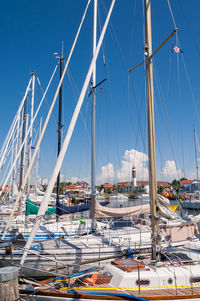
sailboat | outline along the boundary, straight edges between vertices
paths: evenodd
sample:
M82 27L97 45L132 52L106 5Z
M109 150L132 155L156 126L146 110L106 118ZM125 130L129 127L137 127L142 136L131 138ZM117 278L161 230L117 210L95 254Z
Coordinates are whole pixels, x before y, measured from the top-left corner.
M153 100L153 91L152 54L151 29L151 0L144 0L146 28L146 48L145 46L146 56L147 87L148 95L148 122L149 144L149 172L151 211L152 244L151 248L152 252L150 257L136 258L131 257L113 260L110 264L105 265L102 271L93 273L88 271L87 275L77 279L77 274L75 277L57 278L57 286L51 282L46 283L42 283L38 297L43 296L60 297L64 300L71 298L82 300L86 299L100 300L104 298L113 300L117 299L128 300L140 298L151 300L200 300L200 272L199 253L183 248L176 249L170 248L162 250L161 245L161 238L158 219L158 210L156 184L155 159L154 111ZM59 287L59 279L61 290L55 292L55 288ZM22 290L22 297L27 293ZM63 291L65 286L69 292ZM103 209L94 207L94 210ZM45 286L47 290L44 292Z

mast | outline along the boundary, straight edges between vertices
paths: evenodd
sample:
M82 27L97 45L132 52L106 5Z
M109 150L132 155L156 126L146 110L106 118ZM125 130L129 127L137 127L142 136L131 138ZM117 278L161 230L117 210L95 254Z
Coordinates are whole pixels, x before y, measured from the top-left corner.
M15 157L16 159L18 149L19 137L19 130L20 118L20 114L17 122L16 134L15 143L14 159ZM13 169L12 178L12 198L15 193L14 187L16 187L16 177L17 163Z
M23 144L23 147L21 151L21 158L20 169L20 173L19 190L20 190L22 185L23 177L24 161L24 155L25 147ZM26 111L27 99L26 97L24 104L23 112L22 129L22 133L21 144L23 143L25 136L25 129Z
M198 165L197 150L197 143L196 130L195 126L193 126L194 134L194 139L195 153L196 168L197 179L197 183L198 189L199 191L199 184L198 181L199 183L198 169Z
M63 125L62 124L62 84L61 84L59 92L59 103L58 120L58 140L57 151L57 155L58 157L61 149L61 129ZM57 193L56 200L56 208L57 208L59 204L60 194L60 170L57 177L57 186L56 195ZM59 56L60 72L60 81L63 73L63 59L64 61L63 55L63 51L62 50L62 55L60 58ZM58 218L58 215L55 216Z
M22 185L24 172L24 159L25 149L25 145L23 145L23 147L21 151L21 156L20 171L19 188L20 191ZM26 110L27 100L27 96L24 103L23 113L22 128L22 134L21 143L25 142L24 141L25 135L25 128L26 122L25 124L26 116ZM20 198L19 207L21 211L21 206L22 198Z
M52 175L49 182L44 196L38 212L36 220L31 233L25 247L25 249L19 265L23 265L27 255L27 251L30 247L41 222L42 217L47 209L48 207L48 201L51 193L53 189L54 184L59 172L66 152L75 126L76 121L78 117L85 95L89 82L91 78L94 67L94 64L97 58L108 24L115 2L115 0L112 0L102 31L100 36L95 53L90 64L90 66L83 85L78 101L71 120L70 124L59 155L53 170ZM59 85L61 84L67 69L68 61L65 66L63 74ZM57 98L57 92L60 86L58 86L54 99ZM26 175L25 178L26 180Z
M32 88L31 105L30 122L30 133L28 147L28 162L27 166L28 166L31 160L32 155L31 154L32 148L33 132L33 121L34 109L34 105L35 89L35 76L34 72L31 73L32 79ZM27 196L28 198L30 187L30 178L28 179L27 188Z
M92 97L91 104L92 108L91 117L91 200L92 204L94 204L96 200L96 191L95 187L96 183L95 158L95 124L96 104L96 92L94 87L92 90ZM96 49L96 44L97 24L97 0L94 0L94 5L93 24L93 56L94 56ZM96 61L95 61L93 69L92 80L92 86L95 87L96 85ZM93 217L92 222L92 230L96 229L95 228L95 221Z
M38 183L38 176L39 178L38 171L39 167L40 153L40 147L38 150L36 165L35 180L35 194L37 193ZM40 120L39 137L41 133L42 123L42 116L40 119Z
M145 49L146 63L147 88L148 115L148 139L149 161L149 175L150 197L151 214L152 232L152 259L154 260L158 258L159 254L159 236L158 229L159 231L156 206L157 192L156 170L155 147L155 139L154 116L154 101L153 78L153 68L152 61L150 57L152 53L152 44L151 21L151 4L150 0L144 0L145 14L146 41Z

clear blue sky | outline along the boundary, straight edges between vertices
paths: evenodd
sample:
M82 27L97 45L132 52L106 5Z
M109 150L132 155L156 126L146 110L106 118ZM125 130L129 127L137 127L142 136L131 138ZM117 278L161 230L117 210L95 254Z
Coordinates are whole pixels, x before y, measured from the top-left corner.
M117 0L111 18L111 22L105 37L103 49L100 53L97 64L97 83L106 77L107 81L102 85L103 93L97 88L97 130L96 141L97 175L98 181L113 181L126 180L132 163L136 164L137 174L140 179L145 179L147 163L142 153L147 154L147 141L145 117L145 93L144 70L143 66L132 72L128 79L127 70L143 60L144 55L143 50L144 41L143 36L143 0ZM54 52L61 52L61 44L64 40L64 53L67 58L87 2L86 0L12 1L1 2L0 17L0 88L1 109L0 114L0 144L2 145L18 107L30 77L30 73L33 69L45 89L56 63ZM199 16L200 4L198 0L170 0L175 21L178 28L178 37L183 54L176 55L171 53L172 43L177 44L175 38L171 39L154 58L155 70L154 84L155 88L156 145L157 155L157 169L158 179L167 180L172 172L174 160L180 176L195 177L195 163L193 133L193 124L197 126L197 136L200 137L199 117L197 110L200 110L199 98L200 92L199 74L200 56L200 20ZM67 128L75 106L76 100L80 93L92 57L92 25L93 3L91 3L77 46L70 65L70 72L73 82L73 90L68 77L65 78L63 86L63 111L64 131ZM72 138L61 172L66 180L76 177L83 179L88 179L90 175L90 98L86 98ZM167 2L163 0L152 0L152 24L153 46L154 50L174 29L173 23ZM57 108L50 122L41 147L40 175L49 177L54 165L57 152L56 148ZM105 12L109 7L111 1L99 0L99 18L98 33L105 19ZM52 101L59 75L58 72L47 97L49 103ZM46 117L48 106L44 104L40 116ZM37 98L36 103L40 100L41 94L38 87L36 93ZM170 161L165 172L161 174L161 169L166 168L166 161ZM103 52L106 59L106 67L103 63ZM141 163L146 168L142 172Z

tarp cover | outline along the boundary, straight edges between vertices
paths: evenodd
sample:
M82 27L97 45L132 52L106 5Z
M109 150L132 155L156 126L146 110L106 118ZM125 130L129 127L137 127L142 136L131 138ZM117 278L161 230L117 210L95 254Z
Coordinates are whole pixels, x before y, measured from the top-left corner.
M61 203L59 200L56 200L56 213L59 217L60 216L64 214L67 214L80 212L85 211L90 209L91 205L91 203L79 205L71 206L66 206L62 204ZM105 202L100 202L101 206L106 206L109 202L107 201Z
M26 215L37 215L39 208L38 206L34 204L31 200L27 199L29 200L26 200ZM49 209L45 212L45 216L46 215L56 214L56 208L47 208Z

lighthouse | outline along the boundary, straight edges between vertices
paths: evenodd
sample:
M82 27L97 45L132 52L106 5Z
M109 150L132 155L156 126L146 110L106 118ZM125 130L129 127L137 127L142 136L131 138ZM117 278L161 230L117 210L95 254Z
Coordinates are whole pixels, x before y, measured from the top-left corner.
M133 165L132 170L132 180L133 186L137 186L136 181L136 169L135 165Z

